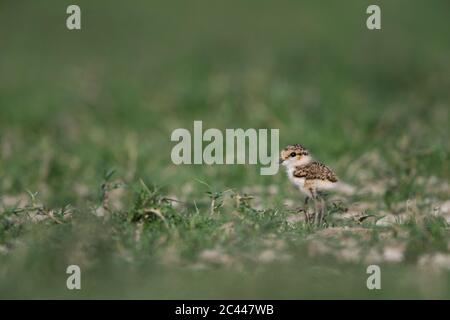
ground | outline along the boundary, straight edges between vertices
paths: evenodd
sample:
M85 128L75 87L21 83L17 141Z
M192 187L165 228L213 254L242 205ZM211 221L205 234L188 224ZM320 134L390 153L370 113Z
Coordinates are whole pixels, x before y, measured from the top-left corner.
M82 9L82 31L69 31L65 28L66 4L59 1L3 1L0 7L0 286L1 298L377 298L450 298L450 223L449 122L450 55L448 1L374 1L382 7L382 31L369 31L365 26L367 0L325 3L314 1L252 1L237 4L196 1L169 5L162 1L109 2L105 4L77 1ZM351 193L334 192L328 196L327 226L317 228L306 225L297 210L304 202L281 170L276 176L261 176L257 165L226 166L174 165L170 160L171 132L177 128L192 128L194 120L201 120L207 128L280 128L280 145L300 143L335 171L341 180L355 188ZM72 263L82 267L82 291L69 291L66 287L66 267ZM382 290L367 290L367 266L374 264L381 266Z

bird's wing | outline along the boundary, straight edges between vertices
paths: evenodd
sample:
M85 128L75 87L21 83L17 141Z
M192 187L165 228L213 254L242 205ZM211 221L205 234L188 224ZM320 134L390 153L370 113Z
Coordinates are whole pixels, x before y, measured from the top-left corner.
M296 167L293 173L294 177L302 178L306 178L307 177L309 172L308 167L310 166L298 166L300 167Z
M313 162L307 165L295 168L293 175L296 177L304 178L307 180L327 180L331 182L337 182L338 180L336 176L333 171L326 166L318 162Z

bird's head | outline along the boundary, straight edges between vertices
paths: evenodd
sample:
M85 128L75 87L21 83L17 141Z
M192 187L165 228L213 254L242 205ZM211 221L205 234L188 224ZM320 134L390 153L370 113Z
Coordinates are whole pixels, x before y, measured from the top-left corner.
M307 164L311 162L312 158L308 151L302 146L298 144L290 145L283 149L280 154L280 164L281 164L289 168L290 167L299 166Z

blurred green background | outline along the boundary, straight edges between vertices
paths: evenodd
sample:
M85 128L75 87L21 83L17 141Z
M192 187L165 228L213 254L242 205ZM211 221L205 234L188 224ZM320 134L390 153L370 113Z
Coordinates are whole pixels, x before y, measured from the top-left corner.
M205 298L262 297L267 298L378 297L365 289L366 269L352 264L335 272L300 267L311 264L304 259L301 239L309 232L302 229L284 232L276 220L256 220L254 232L237 234L237 242L210 237L227 220L210 221L208 216L200 219L202 227L192 229L188 221L169 220L170 232L161 224L149 227L149 240L138 246L132 241L136 226L128 220L96 221L91 213L101 202L106 171L115 170L114 178L131 190L140 186L139 179L189 203L188 212L209 210L203 180L216 192L232 188L279 186L278 195L261 199L264 208L276 210L287 197L302 201L281 172L275 176L260 176L258 166L175 166L170 161L171 131L180 127L192 130L193 120L202 120L205 128L280 128L280 145L300 143L308 147L317 158L333 167L342 179L359 187L364 182L351 163L374 151L388 166L381 171L369 161L366 166L373 180L391 177L395 181L379 198L371 198L378 210L417 196L425 204L449 199L446 190L433 193L416 184L418 176L449 181L450 2L445 0L349 1L138 1L75 1L82 9L82 31L66 30L66 8L74 1L0 1L0 191L4 204L0 241L4 252L0 257L0 297L126 297L159 298L188 297ZM268 222L268 232L284 239L295 253L291 262L261 267L253 264L192 273L188 267L168 271L155 252L181 251L190 262L204 249L219 246L231 247L231 256L263 238L267 232L256 224ZM26 223L15 226L10 218L12 206L19 208L27 192L36 193L46 212L72 206L74 222L58 225ZM402 280L379 297L446 297L450 289L417 289L415 269L395 265L386 267L389 278ZM77 243L83 243L82 254L91 271L86 277L99 285L78 295L64 290L65 266ZM366 7L371 4L381 5L382 30L370 32L366 27ZM418 246L421 253L445 248L448 226L439 227L439 246ZM129 215L134 199L131 192L116 211ZM160 245L156 241L164 235L170 239ZM333 260L323 262L323 266L335 265Z

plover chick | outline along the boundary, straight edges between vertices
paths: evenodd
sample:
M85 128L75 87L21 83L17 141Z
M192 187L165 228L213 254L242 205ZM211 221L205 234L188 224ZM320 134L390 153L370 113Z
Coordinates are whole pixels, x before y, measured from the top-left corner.
M308 150L298 144L294 145L290 145L281 151L280 158L280 164L286 167L288 178L294 185L298 187L301 192L306 195L305 202L305 206L306 206L310 198L314 201L315 207L315 225L321 225L326 210L324 199L322 195L322 191L333 189L337 185L338 180L334 172L329 168L320 162L314 161ZM317 201L319 198L321 202L321 208L319 212ZM306 208L305 207L305 216L308 223L309 219Z

